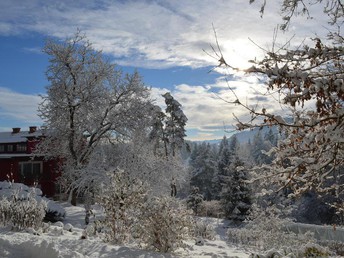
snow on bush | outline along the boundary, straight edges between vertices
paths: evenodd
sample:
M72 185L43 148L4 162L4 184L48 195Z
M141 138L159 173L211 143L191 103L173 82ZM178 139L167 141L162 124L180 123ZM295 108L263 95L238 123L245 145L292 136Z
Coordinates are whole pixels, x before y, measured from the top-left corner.
M60 220L62 220L65 216L65 211L63 207L55 202L45 197L42 197L42 192L40 189L33 187L29 187L25 185L20 183L16 183L5 181L0 181L0 197L4 199L2 200L3 204L4 206L6 202L5 200L9 201L14 198L22 201L22 206L25 200L35 203L32 199L35 199L36 203L44 203L45 208L45 214L44 219L50 221L54 222ZM18 201L18 206L20 203Z
M210 201L203 201L200 205L200 207L198 211L198 216L207 217L219 218L223 218L224 217L224 213L220 201L216 200L212 200Z
M120 244L127 243L133 241L139 242L144 248L162 252L170 252L182 246L183 240L187 237L192 226L191 219L191 212L186 209L180 202L173 198L154 198L148 199L147 194L148 191L147 186L140 181L132 178L126 173L122 171L116 171L108 174L110 179L107 185L102 188L104 189L97 200L104 209L105 217L100 222L105 241Z
M169 197L155 197L146 202L144 208L139 229L140 233L140 243L144 248L160 252L171 252L181 247L186 247L183 241L188 238L193 227L191 212L177 199Z
M11 226L15 230L21 230L29 228L37 228L41 227L45 215L46 203L44 200L38 201L35 198L35 193L33 192L23 198L17 194L10 197L3 197L0 202L0 224L4 226Z
M194 237L202 237L203 239L214 240L215 240L215 237L216 233L213 225L205 220L198 220L200 221L196 221L194 226L193 233Z
M281 250L272 249L267 251L263 253L254 253L249 256L249 258L269 258L296 257L294 258L303 257L329 257L330 255L329 251L325 248L319 245L315 244L306 244L305 246L294 249L290 248L287 247Z
M100 196L98 201L104 209L105 216L103 220L103 225L105 236L105 241L120 244L129 242L132 238L132 233L137 223L137 219L140 214L142 204L147 194L147 190L144 184L140 181L129 177L129 175L122 171L116 171L109 174L109 180L108 185L104 187L103 191Z
M289 221L279 217L278 213L274 207L269 207L265 210L258 210L253 212L251 221L247 222L245 226L241 228L230 228L227 233L229 241L237 244L250 246L256 249L264 251L270 250L272 248L279 250L287 247L296 250L309 243L316 243L311 233L301 234L296 234L287 230L286 225Z

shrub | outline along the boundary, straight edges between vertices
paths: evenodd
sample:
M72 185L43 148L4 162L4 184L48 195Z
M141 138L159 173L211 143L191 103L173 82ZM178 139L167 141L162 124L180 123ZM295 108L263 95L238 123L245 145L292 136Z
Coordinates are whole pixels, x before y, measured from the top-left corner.
M105 211L105 216L102 222L105 235L105 241L120 244L128 242L132 237L133 231L136 227L138 217L140 217L140 213L147 194L147 188L138 180L132 179L127 174L122 171L117 171L109 175L109 184L104 187L102 194L98 197L98 201Z
M194 227L193 232L193 236L196 237L202 237L203 239L214 240L215 240L215 235L216 235L213 225L208 222L204 220L198 220L200 221L196 221Z
M294 249L290 248L286 248L279 250L272 249L263 253L254 253L250 255L250 258L268 258L289 257L301 258L312 257L321 257L323 258L331 256L327 249L319 245L315 244L308 244L303 247L295 248Z
M287 231L285 225L290 221L280 218L274 207L270 207L263 211L258 211L254 213L254 218L241 228L230 228L227 233L229 241L238 244L247 245L259 250L265 251L273 248L278 250L282 249L286 246L295 250L309 243L314 243L315 241L311 234L297 234Z
M198 214L200 216L207 217L220 218L224 218L224 215L220 201L214 200L210 200L212 201L203 201L200 205L199 211Z
M13 197L17 200L22 200L22 201L31 199L35 199L37 203L46 202L45 209L45 215L44 220L54 222L59 221L64 219L65 215L65 211L63 207L52 200L42 196L42 192L40 189L33 187L29 187L21 183L16 183L5 181L0 181L0 196L8 200L12 200Z
M183 241L189 237L193 226L191 212L187 210L185 206L179 201L174 198L166 197L159 198L153 198L146 202L142 216L139 230L140 232L140 243L144 248L160 252L170 252L175 250L180 247L185 247Z
M19 198L18 195L15 195L10 198L3 197L0 203L0 224L6 226L10 225L15 230L21 230L29 228L37 229L42 226L43 219L45 215L46 204L44 200L38 201L34 198L34 192L23 199Z

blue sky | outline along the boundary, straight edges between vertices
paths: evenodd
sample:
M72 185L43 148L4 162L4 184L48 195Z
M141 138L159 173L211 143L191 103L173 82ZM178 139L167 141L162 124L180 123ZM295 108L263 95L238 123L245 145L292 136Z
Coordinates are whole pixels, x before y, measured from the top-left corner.
M142 76L145 84L152 87L152 94L157 100L157 104L163 105L160 95L168 90L182 104L189 121L187 127L188 139L195 140L221 138L225 133L224 129L231 130L234 122L232 114L245 118L245 112L237 107L225 103L222 99L232 100L233 98L224 79L228 71L220 70L216 72L208 73L217 63L215 59L206 54L203 49L213 55L210 44L215 45L214 26L224 55L229 63L235 66L244 68L248 66L247 60L262 56L263 52L247 38L250 38L263 48L271 49L273 30L281 20L278 14L278 1L269 1L264 18L260 18L258 4L250 5L248 0L236 0L216 1L206 0L172 1L149 0L143 1L77 0L73 1L65 0L58 1L48 0L1 0L0 5L0 131L7 131L14 127L26 128L32 125L43 125L36 114L37 106L40 101L39 94L44 94L48 83L45 77L45 71L48 64L48 57L41 50L47 37L52 37L63 40L75 33L78 28L85 33L96 49L101 50L125 72L131 72L136 68ZM260 85L257 77L240 74L232 74L229 78L230 87L236 89L239 97L253 104L259 103L270 109L278 108L276 103L266 102L264 97L257 96L264 91L264 86ZM320 19L313 19L306 22L304 18L296 17L288 33L280 33L278 39L281 45L294 34L293 44L297 45L306 37L321 33L319 24L324 24ZM322 11L313 9L314 15Z

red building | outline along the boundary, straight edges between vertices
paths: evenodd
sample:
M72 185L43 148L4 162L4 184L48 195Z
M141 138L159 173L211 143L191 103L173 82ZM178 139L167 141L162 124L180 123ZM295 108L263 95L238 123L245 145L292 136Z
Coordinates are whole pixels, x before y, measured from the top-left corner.
M57 192L56 181L59 174L56 160L46 160L42 157L37 157L32 154L37 143L41 140L44 135L42 130L37 129L37 127L33 126L27 131L22 131L21 128L13 128L12 132L0 132L0 181L10 180L30 186L37 185L37 187L41 189L44 195L48 196L52 196Z

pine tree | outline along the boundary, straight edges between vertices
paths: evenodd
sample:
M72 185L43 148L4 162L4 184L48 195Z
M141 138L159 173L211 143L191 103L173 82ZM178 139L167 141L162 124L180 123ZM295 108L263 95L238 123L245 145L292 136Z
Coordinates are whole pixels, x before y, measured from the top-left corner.
M192 209L195 214L197 215L199 211L199 208L203 201L203 195L199 193L199 188L197 187L192 187L191 194L188 196L187 203L188 208Z
M224 136L220 144L217 165L217 171L212 181L213 181L215 194L216 195L216 199L219 199L222 188L224 184L225 177L228 176L228 168L232 162L235 155L239 147L239 143L237 138L234 134L229 140ZM217 184L216 186L214 185Z
M253 141L251 147L252 145L251 154L253 158L253 159L257 165L267 164L271 163L272 159L272 158L265 154L264 151L268 151L271 147L270 141L268 145L263 139L261 132L259 131L258 133L254 135Z
M243 164L236 155L234 159L228 169L229 176L224 177L224 183L223 188L221 194L221 201L225 215L228 218L237 221L241 221L245 220L248 215L251 205L250 190L247 182L248 178L247 172L243 166Z
M184 143L184 138L186 135L185 125L186 127L187 118L183 112L181 108L181 104L176 100L175 100L169 92L162 95L165 99L166 106L166 124L165 128L166 132L166 138L169 144L172 156L175 156L176 150L181 148ZM167 154L167 148L166 151Z
M210 144L204 142L199 145L195 151L197 151L198 155L192 154L192 157L190 165L192 166L190 185L194 186L199 188L199 192L203 195L206 200L211 200L215 198L213 194L212 183L211 181L215 174L216 170L216 160L214 160L214 156L212 154L212 149Z

